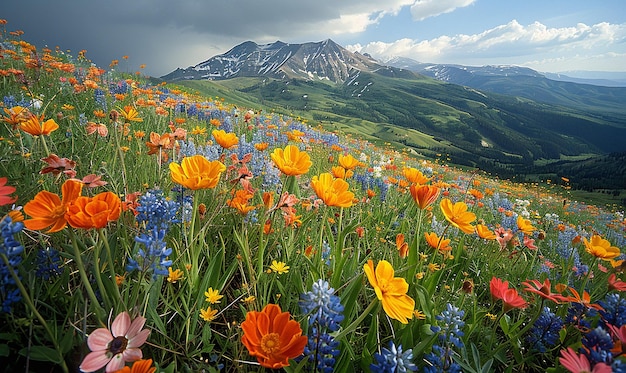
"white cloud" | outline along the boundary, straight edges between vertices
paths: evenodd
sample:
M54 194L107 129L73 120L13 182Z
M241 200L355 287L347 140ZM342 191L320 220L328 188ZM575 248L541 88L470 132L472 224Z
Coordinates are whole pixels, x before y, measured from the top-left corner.
M474 3L477 0L417 0L410 8L411 13L414 20L420 21L430 17L434 17L446 13L452 12L458 8L466 7Z
M614 63L621 60L622 68L626 65L623 57L626 52L626 24L611 24L604 22L590 26L580 23L571 27L549 28L538 21L525 26L514 20L508 23L471 35L460 34L452 36L442 36L428 40L400 39L391 43L373 42L363 46L350 46L351 50L371 54L374 58L385 59L395 56L409 57L422 62L456 63L469 64L473 61L482 64L501 63L515 57L520 65L520 56L534 61L556 59L579 55L577 59L596 58L589 56L581 56L584 51L593 51L593 56L605 55L607 59L610 52L617 55L611 59Z

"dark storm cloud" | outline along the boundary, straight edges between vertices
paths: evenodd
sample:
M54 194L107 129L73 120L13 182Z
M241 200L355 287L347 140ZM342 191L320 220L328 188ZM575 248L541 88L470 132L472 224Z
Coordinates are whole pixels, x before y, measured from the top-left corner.
M60 1L38 0L3 1L0 17L8 20L8 30L25 30L25 39L39 46L59 47L76 52L82 49L87 49L87 56L97 64L106 66L114 59L120 59L124 55L130 56L128 63L130 69L136 69L139 64L147 63L146 73L157 76L162 75L178 67L185 67L195 64L216 54L222 53L241 42L251 40L261 43L277 41L296 42L321 40L338 34L363 31L376 15L397 11L402 5L410 5L412 1L403 0L389 1L381 5L378 0L356 1L319 0L315 1L253 0L214 1L186 0L182 1L160 0L120 0L100 1L78 0Z

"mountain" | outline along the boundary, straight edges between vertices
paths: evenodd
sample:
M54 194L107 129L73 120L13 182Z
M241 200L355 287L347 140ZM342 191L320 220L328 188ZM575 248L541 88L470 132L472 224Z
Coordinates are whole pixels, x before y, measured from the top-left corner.
M549 78L556 76L552 75L547 76L530 68L504 65L492 66L468 66L449 64L441 64L423 63L407 58L394 58L387 61L386 64L399 68L407 69L432 78L489 92L521 97L536 101L586 110L601 112L610 111L616 113L624 113L624 102L626 102L626 87L580 84L581 80L577 82L568 81L563 77L559 80ZM586 79L587 84L592 82Z
M354 70L374 70L381 67L376 61L366 56L348 51L329 39L323 41L299 44L290 44L279 41L271 44L258 45L250 40L236 46L227 52L213 57L192 67L184 69L178 69L162 77L165 81L194 80L201 79L218 80L229 79L239 77L265 76L270 78L281 79L297 78L306 80L315 79L338 83L345 81Z
M554 81L531 69L512 66L467 67L458 65L423 64L407 59L379 63L364 55L349 52L330 40L316 43L290 44L279 42L264 45L248 42L238 45L229 51L186 69L179 69L162 78L197 90L208 96L228 97L231 102L268 111L301 116L330 130L353 134L373 142L405 149L429 157L446 154L451 163L480 169L504 177L523 179L536 171L535 176L554 172L554 168L543 166L563 160L574 161L559 165L564 169L577 170L576 160L586 160L585 165L606 165L605 174L624 172L607 155L626 151L626 109L622 106L626 99L626 88L604 87ZM599 161L593 161L598 157L606 157Z

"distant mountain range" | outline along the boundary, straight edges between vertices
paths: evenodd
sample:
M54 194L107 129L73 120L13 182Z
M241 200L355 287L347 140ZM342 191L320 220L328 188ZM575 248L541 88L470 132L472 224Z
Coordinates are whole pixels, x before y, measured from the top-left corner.
M556 170L547 166L566 159L559 170L566 173L580 168L575 159L585 160L586 164L601 168L602 175L592 172L587 188L594 188L599 181L606 187L618 184L626 177L624 167L605 155L626 152L626 88L600 86L553 80L534 70L515 66L490 66L476 67L421 63L408 59L396 59L384 62L377 61L366 55L350 52L329 39L321 42L298 44L276 43L261 45L249 41L236 46L227 52L185 69L180 68L161 78L189 86L211 95L227 96L246 104L279 112L294 113L318 122L330 129L357 134L370 140L388 143L430 156L442 153L449 154L452 162L481 169L501 176L522 178L530 174L552 174Z
M382 67L374 60L358 53L353 53L345 49L328 38L326 41L300 44L289 44L278 41L271 44L259 45L251 41L245 42L236 46L227 52L213 57L192 67L184 69L178 69L161 78L168 81L206 79L213 80L229 79L239 77L265 76L278 79L298 78L307 80L312 79L325 80L336 83L345 81L354 70L372 70Z

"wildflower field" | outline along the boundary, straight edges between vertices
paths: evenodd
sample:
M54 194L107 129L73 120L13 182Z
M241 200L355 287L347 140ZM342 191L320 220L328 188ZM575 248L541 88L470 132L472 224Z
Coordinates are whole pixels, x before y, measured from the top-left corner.
M203 97L170 84L152 84L145 76L116 72L118 60L105 69L91 64L83 50L74 56L61 50L37 49L0 19L0 233L0 369L13 372L194 372L283 370L287 372L416 372L605 372L626 370L626 307L623 256L626 224L623 214L569 200L538 186L522 185L462 171L437 160L429 160L325 130L288 116L232 106L218 98Z

